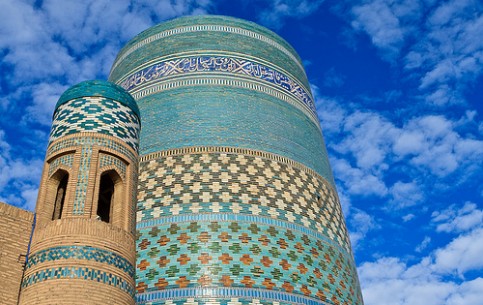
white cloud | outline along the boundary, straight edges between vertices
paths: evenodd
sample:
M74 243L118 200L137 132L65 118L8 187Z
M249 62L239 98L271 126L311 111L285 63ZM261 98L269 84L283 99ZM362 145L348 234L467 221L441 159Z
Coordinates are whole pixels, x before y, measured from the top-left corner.
M425 236L423 240L415 249L416 252L421 252L426 249L431 242L431 238L429 236Z
M384 196L387 192L387 188L382 180L373 174L364 171L356 167L352 167L348 161L343 159L335 159L331 158L331 163L334 175L337 179L342 181L345 189L352 195L373 195Z
M439 1L424 1L408 0L404 1L384 0L370 0L354 5L351 9L351 25L354 30L365 33L370 37L372 42L382 53L382 58L394 63L399 63L398 59L403 59L406 72L411 73L411 77L419 77L420 81L419 89L429 103L440 106L450 103L454 104L464 102L464 93L468 85L474 82L483 71L483 43L480 38L483 31L483 16L474 12L481 12L483 8L481 1L467 0Z
M447 279L439 272L434 270L435 267L429 258L424 258L418 263L413 265L409 265L398 258L390 257L384 257L372 262L365 262L358 269L365 304L370 305L466 305L480 305L483 297L483 278L479 277L465 281Z
M41 174L43 163L43 161L35 158L31 159L27 159L17 156L12 156L11 146L5 141L5 132L0 129L0 201L19 206L28 209L32 209L35 201L32 197L37 188L38 178Z
M28 106L26 109L26 113L23 118L23 122L38 122L43 125L50 126L55 104L58 100L60 96L67 88L67 86L60 85L59 83L40 83L31 87L33 99L33 105Z
M358 209L352 209L352 213L349 216L349 226L351 243L353 248L357 248L360 240L364 239L368 232L376 229L381 228L380 227L375 220L374 217L363 211Z
M402 218L403 222L407 222L415 218L416 216L414 214L410 213L405 215Z
M24 201L23 208L32 211L35 209L37 198L38 192L38 188L26 188L21 192L21 196Z
M356 111L345 118L343 128L349 135L333 148L342 153L346 153L351 152L357 160L357 166L364 169L371 168L384 168L388 166L385 163L387 153L389 152L392 139L397 136L397 130L393 124L378 114L369 112L362 112Z
M436 211L432 213L432 222L437 224L436 229L439 232L462 232L470 230L475 227L483 225L483 210L479 209L475 203L466 202L463 207L459 209L454 205L449 206L448 208L440 212Z
M392 201L398 208L407 207L419 204L425 198L419 186L414 182L410 182L406 183L404 182L398 181L391 187L389 191L392 197Z
M313 86L322 128L326 137L334 175L347 195L374 195L387 198L394 208L404 208L420 204L426 199L425 193L429 188L444 187L450 183L454 185L460 183L480 172L483 164L483 141L476 135L470 132L464 133L459 131L477 126L477 115L475 111L466 112L460 119L452 120L440 115L422 115L395 123L387 116L368 110L362 111L352 104L335 99L318 96L318 87ZM399 179L389 184L387 178L396 173L402 174ZM451 182L445 179L452 177ZM435 185L435 179L439 179Z
M323 0L317 0L313 1L305 0L300 1L296 0L268 0L268 8L265 8L260 11L258 18L261 23L267 26L275 29L280 28L283 24L285 18L290 17L299 19L307 16L311 14L318 9L321 4L322 4Z
M394 145L394 153L400 157L409 157L412 164L427 168L434 174L440 177L444 177L458 169L469 166L474 162L480 163L483 156L483 141L463 138L455 130L455 123L441 116L428 115L410 120L402 129L399 137L396 138Z
M458 288L458 290L453 293L446 301L446 305L472 305L481 304L483 297L483 278L478 278L471 281L463 282Z
M371 39L372 43L383 51L385 57L392 58L398 54L405 41L406 37L415 30L411 25L411 21L419 17L420 6L420 2L412 0L401 1L385 0L376 0L374 1L364 1L361 5L356 5L352 8L351 12L354 19L351 24L354 29L358 31L363 31L367 33Z
M372 305L443 305L445 300L456 288L454 283L445 283L436 278L429 273L422 276L420 270L414 270L422 267L418 266L409 267L396 258L381 258L375 262L362 264L358 269L364 297L365 304Z
M462 276L466 271L483 269L483 226L466 234L463 234L457 237L444 247L434 252L434 260L435 262L433 268L436 272L449 274L451 273L455 273Z

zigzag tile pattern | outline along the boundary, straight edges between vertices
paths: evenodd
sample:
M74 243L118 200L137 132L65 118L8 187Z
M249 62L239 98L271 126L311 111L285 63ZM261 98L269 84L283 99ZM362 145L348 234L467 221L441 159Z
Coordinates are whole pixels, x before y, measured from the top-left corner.
M54 116L50 135L49 144L63 136L81 132L94 132L114 136L120 139L137 151L140 128L139 119L130 108L110 99L102 97L85 97L83 98L77 98L58 106Z

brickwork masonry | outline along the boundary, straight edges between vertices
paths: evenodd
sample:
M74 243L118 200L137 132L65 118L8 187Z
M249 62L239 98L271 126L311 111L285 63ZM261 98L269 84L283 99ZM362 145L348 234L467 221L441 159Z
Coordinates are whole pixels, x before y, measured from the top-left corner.
M34 216L32 213L10 205L0 202L0 291L0 304L7 305L17 304L22 275Z

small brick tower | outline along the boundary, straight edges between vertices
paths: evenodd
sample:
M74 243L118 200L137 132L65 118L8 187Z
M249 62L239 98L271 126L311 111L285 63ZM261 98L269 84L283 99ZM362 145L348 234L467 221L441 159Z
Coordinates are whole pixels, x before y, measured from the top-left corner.
M72 87L63 94L56 105L38 198L36 212L37 216L21 292L20 304L134 304L135 247L134 242L135 218L135 202L138 166L137 162L140 125L139 109L133 98L121 87L105 81L86 81Z

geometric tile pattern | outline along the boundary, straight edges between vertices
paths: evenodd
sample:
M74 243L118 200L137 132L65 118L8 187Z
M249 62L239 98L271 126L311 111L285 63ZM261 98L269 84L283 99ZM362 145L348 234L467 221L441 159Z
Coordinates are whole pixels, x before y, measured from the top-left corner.
M126 273L131 277L134 277L135 270L133 265L123 257L113 252L89 246L77 246L73 245L71 246L61 246L53 247L41 250L34 253L28 258L27 266L25 267L29 268L41 263L50 262L59 260L70 259L93 261L110 265L117 268Z
M84 207L86 199L87 187L88 187L90 170L90 166L92 155L92 146L83 146L81 149L81 156L79 168L77 177L77 181L75 189L73 213L75 215L84 215Z
M49 178L56 170L60 166L64 166L68 168L72 168L72 166L74 158L74 154L65 154L67 155L63 155L50 162L49 166L49 170L48 174Z
M303 302L295 300L294 302L286 302L278 300L266 300L252 297L248 298L241 298L237 297L225 298L213 297L213 291L208 288L203 288L196 292L195 297L182 298L178 299L167 299L160 302L156 301L151 301L151 299L158 299L156 293L148 294L136 297L137 304L162 305L284 305L303 304ZM312 305L317 305L321 302L315 302L308 304ZM211 295L204 298L200 297L209 294Z
M99 155L99 167L102 171L102 168L107 166L111 166L115 167L123 180L125 179L126 173L127 168L125 163L120 159L114 156L102 153L100 154Z
M119 138L137 151L140 126L139 120L137 116L130 108L110 99L102 97L83 97L74 99L63 104L58 107L55 112L50 135L49 144L61 137L67 135L82 132L92 132L110 135Z
M344 299L349 304L357 304L358 298L357 290L358 284L351 255L323 241L299 232L279 227L250 222L237 222L214 221L210 222L174 222L159 226L140 230L137 242L138 259L136 276L137 280L137 293L179 288L204 287L237 287L276 290L342 304Z
M179 215L174 214L173 216L160 217L153 219L145 220L137 222L137 229L141 231L147 228L151 229L151 228L173 223L192 222L212 222L216 221L231 222L245 222L263 224L270 226L276 226L299 232L313 238L319 239L344 252L346 251L345 249L340 247L337 243L330 239L324 234L301 225L289 222L283 219L277 218L275 219L267 213L267 215L246 215L250 213L239 214L229 213L226 211L230 211L229 205L223 204L220 209L216 213L209 209L204 205L201 206L197 214L187 213Z
M77 267L65 266L63 267L57 267L49 268L37 271L24 277L22 283L22 287L25 288L31 285L41 282L56 279L81 279L95 281L101 283L110 285L120 289L126 292L130 295L134 297L134 289L131 284L119 276L103 271L85 267ZM100 286L99 289L103 289Z
M197 288L190 288L162 291L158 291L136 295L136 304L163 305L171 304L186 305L193 305L200 304L214 305L218 304L223 305L238 305L261 304L268 305L295 304L318 305L348 304L349 303L330 302L299 295L292 294L280 291L243 288L235 288L199 287Z
M194 153L147 160L140 163L138 190L138 208L137 222L174 214L223 212L262 215L278 218L305 226L322 233L348 251L350 251L348 236L340 205L333 189L325 180L312 175L307 171L302 170L303 166L297 167L257 156L225 153Z
M181 74L206 72L236 74L255 78L259 85L261 81L267 82L273 85L278 89L286 92L292 95L308 108L315 114L316 112L315 105L309 92L292 77L290 77L268 66L250 61L245 59L222 56L195 56L168 60L163 62L158 62L139 71L127 77L120 85L125 89L130 91L141 85L166 77Z
M151 304L161 304L167 299L179 300L201 296L195 289L212 289L204 295L222 299L234 297L252 299L277 300L290 303L317 304L362 304L358 280L339 201L332 186L325 180L303 165L285 162L283 158L272 157L266 158L246 150L246 154L215 152L189 152L180 149L178 154L155 154L141 158L138 185L136 287L138 301Z

